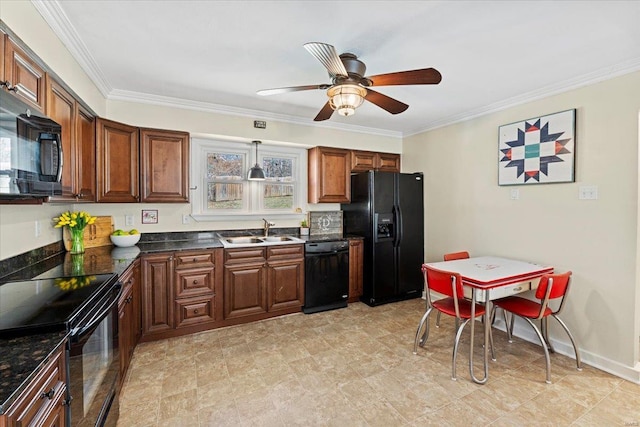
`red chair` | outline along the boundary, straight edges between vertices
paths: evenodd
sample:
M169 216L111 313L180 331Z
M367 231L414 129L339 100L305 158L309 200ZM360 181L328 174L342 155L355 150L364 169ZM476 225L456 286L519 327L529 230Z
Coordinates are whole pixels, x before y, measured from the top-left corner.
M460 251L462 252L457 252L445 254L444 257L444 261L449 261L461 259L466 259L470 257L469 252L465 251ZM437 313L436 322L436 327L439 328L440 324L440 312Z
M462 252L449 253L444 255L444 261L449 261L461 259L466 259L470 257L469 253L466 251L460 251Z
M452 359L452 379L456 381L456 361L460 338L464 328L471 319L472 301L463 298L463 290L461 277L459 273L445 271L436 269L423 263L422 270L426 288L426 311L421 319L415 336L413 353L417 355L417 346L424 347L429 334L429 315L434 309L441 313L455 317L456 331ZM485 312L485 306L476 303L475 308L475 318L483 316ZM432 301L430 294L431 290L448 297ZM490 333L492 357L494 360L492 337ZM424 333L420 333L424 327Z
M538 337L544 350L546 362L546 382L551 383L549 350L554 351L548 338L548 317L551 316L557 320L569 337L575 352L577 369L581 371L581 358L575 340L565 323L557 316L563 308L570 285L572 271L561 274L549 274L541 277L535 296L540 302L530 300L522 297L514 296L498 299L493 302L492 315L496 307L502 308L505 312L505 321L509 342L512 342L512 335L514 314L524 319L532 326ZM550 301L559 299L558 308L554 310L548 306ZM510 325L507 325L506 312L512 313ZM540 319L542 332L532 321Z

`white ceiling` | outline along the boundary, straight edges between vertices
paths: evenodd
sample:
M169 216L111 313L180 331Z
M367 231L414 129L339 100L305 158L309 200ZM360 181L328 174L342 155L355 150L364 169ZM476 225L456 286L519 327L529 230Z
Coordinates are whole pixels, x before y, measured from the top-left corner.
M305 42L318 41L334 45L338 53L353 52L367 65L367 75L431 67L443 73L440 85L375 87L378 91L411 105L406 112L394 116L366 101L353 117L334 116L320 125L394 135L408 135L640 69L640 1L189 1L161 1L31 0L107 98L153 102L242 114L261 120L277 119L309 124L327 100L324 90L289 93L265 97L256 95L256 90L286 86L331 83L325 68L302 47Z

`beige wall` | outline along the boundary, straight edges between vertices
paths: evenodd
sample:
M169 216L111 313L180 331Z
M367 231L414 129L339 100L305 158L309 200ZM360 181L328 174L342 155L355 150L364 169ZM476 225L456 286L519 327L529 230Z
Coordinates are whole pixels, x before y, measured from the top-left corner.
M572 270L574 274L569 303L562 316L574 332L587 360L636 380L640 379L638 344L640 334L639 287L636 273L637 257L638 191L638 114L640 110L640 72L625 76L464 122L406 138L403 145L403 169L425 171L425 191L426 257L428 261L440 261L443 253L467 249L473 255L494 255L511 257L555 266L558 271ZM497 186L498 126L572 108L577 108L576 183L503 187ZM594 185L598 187L599 200L578 200L579 186ZM570 344L559 328L554 328L552 335L565 344ZM519 189L520 200L510 200L511 188Z

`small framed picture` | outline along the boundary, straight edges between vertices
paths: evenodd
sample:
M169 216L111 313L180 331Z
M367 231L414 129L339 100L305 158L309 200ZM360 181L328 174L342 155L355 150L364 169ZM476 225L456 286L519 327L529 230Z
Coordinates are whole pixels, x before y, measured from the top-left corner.
M158 222L158 210L142 210L142 224L157 224Z

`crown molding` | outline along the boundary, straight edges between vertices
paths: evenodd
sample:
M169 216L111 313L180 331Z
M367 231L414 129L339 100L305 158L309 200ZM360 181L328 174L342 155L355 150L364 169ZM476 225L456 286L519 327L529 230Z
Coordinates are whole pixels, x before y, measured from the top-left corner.
M106 99L112 90L112 87L75 29L57 0L31 0L32 4L66 47L101 93Z
M115 89L107 96L108 100L131 102L200 111L219 114L246 117L254 119L267 119L287 123L306 126L317 127L396 138L402 138L402 133L400 132L354 125L346 125L341 123L329 122L318 123L310 121L311 119L287 115L212 103L144 93L138 92Z
M466 121L521 105L527 103L608 80L640 70L640 58L635 58L630 60L586 74L551 85L542 88L538 90L533 91L479 108L433 121L426 126L422 128L403 134L403 138L461 122Z

